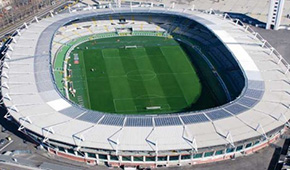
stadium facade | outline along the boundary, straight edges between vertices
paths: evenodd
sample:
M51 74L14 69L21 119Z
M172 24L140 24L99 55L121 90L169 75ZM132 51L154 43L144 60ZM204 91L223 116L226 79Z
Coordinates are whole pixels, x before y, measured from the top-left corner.
M289 78L288 69L290 68L277 51L249 27L244 25L238 20L234 21L227 19L227 15L221 16L180 9L168 9L149 7L147 8L122 8L90 10L58 15L52 15L48 18L38 19L18 30L8 42L2 69L2 88L3 102L7 109L6 117L19 125L19 130L28 135L51 153L66 158L91 164L106 164L112 166L129 166L150 167L197 164L224 160L253 153L267 146L279 138L284 131L290 115L288 106L290 97L287 90L290 86L288 82ZM153 31L163 29L170 33L174 32L198 39L201 43L214 46L217 41L222 42L223 46L215 47L215 54L219 55L220 67L228 67L233 59L240 69L242 74L232 72L228 69L227 77L232 80L232 87L240 91L240 95L228 103L221 106L205 110L185 113L178 113L162 115L118 115L88 110L73 103L61 94L55 80L53 66L55 54L69 41L87 35L115 31L116 25L112 24L101 24L106 22L115 23L110 19L98 21L92 19L97 16L108 18L113 15L124 17L128 20L145 21L149 25L148 30ZM192 20L197 26L190 29L186 23L180 23L183 19ZM164 20L164 16L168 18L172 16L179 17L176 21ZM134 29L141 28L130 23ZM177 23L179 28L171 30ZM152 24L157 26L152 30ZM216 39L212 38L211 34L215 35ZM233 55L223 55L228 52Z

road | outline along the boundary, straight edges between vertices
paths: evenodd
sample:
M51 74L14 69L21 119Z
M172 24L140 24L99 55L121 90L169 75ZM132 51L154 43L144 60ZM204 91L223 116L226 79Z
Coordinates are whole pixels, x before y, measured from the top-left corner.
M27 23L31 22L34 18L36 16L42 16L56 9L58 9L64 6L68 3L70 3L73 1L65 1L58 4L57 4L50 6L49 7L45 9L40 11L34 15L29 16L26 18L20 21L18 21L14 24L9 26L10 27L7 27L2 30L1 29L0 35L0 39L3 39L5 36L6 35L15 31L17 27L18 28L21 27L25 22Z

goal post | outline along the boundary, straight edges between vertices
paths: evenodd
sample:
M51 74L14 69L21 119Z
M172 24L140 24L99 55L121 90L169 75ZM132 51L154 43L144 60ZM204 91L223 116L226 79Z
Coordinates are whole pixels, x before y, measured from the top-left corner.
M161 110L161 106L149 106L145 108L147 109L145 110Z
M131 46L125 46L125 49L137 49L137 46L135 45Z

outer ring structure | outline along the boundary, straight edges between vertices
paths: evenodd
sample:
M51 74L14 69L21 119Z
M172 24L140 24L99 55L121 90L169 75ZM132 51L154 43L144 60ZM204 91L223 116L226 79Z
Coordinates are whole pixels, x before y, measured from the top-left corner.
M283 132L290 115L288 107L290 97L287 92L289 76L286 66L282 63L277 61L270 49L264 47L264 43L257 40L256 35L248 32L247 28L241 26L220 16L205 14L194 11L177 9L166 10L158 8L118 8L114 9L103 9L56 15L30 24L27 28L21 29L10 44L2 68L2 88L3 100L7 110L5 117L10 118L19 125L19 129L39 143L52 153L78 161L84 161L91 164L98 164L107 163L114 166L136 166L155 167L159 165L179 165L205 163L222 160L245 154L249 154L266 146L275 141ZM85 109L71 103L59 93L54 82L52 71L52 60L51 51L54 34L61 26L78 19L99 15L126 14L137 15L141 13L153 15L164 14L180 16L194 20L203 25L219 38L233 55L243 71L246 81L245 87L241 95L233 101L217 108L189 113L181 113L162 115L152 115L136 116L109 114Z

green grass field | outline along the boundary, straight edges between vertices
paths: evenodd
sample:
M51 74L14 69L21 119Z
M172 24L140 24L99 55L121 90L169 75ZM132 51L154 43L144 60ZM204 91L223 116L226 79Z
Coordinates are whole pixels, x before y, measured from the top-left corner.
M126 37L107 38L89 41L82 44L77 47L72 51L70 60L72 75L70 79L73 83L73 88L77 91L75 96L70 95L70 99L87 108L99 111L126 114L170 113L173 112L184 111L197 101L201 95L202 87L194 67L189 59L187 55L175 40L162 37L155 37L130 36ZM74 54L78 53L79 59L79 64L74 64ZM151 106L160 106L162 109L152 110L145 109ZM123 46L136 45L139 48L125 49Z

